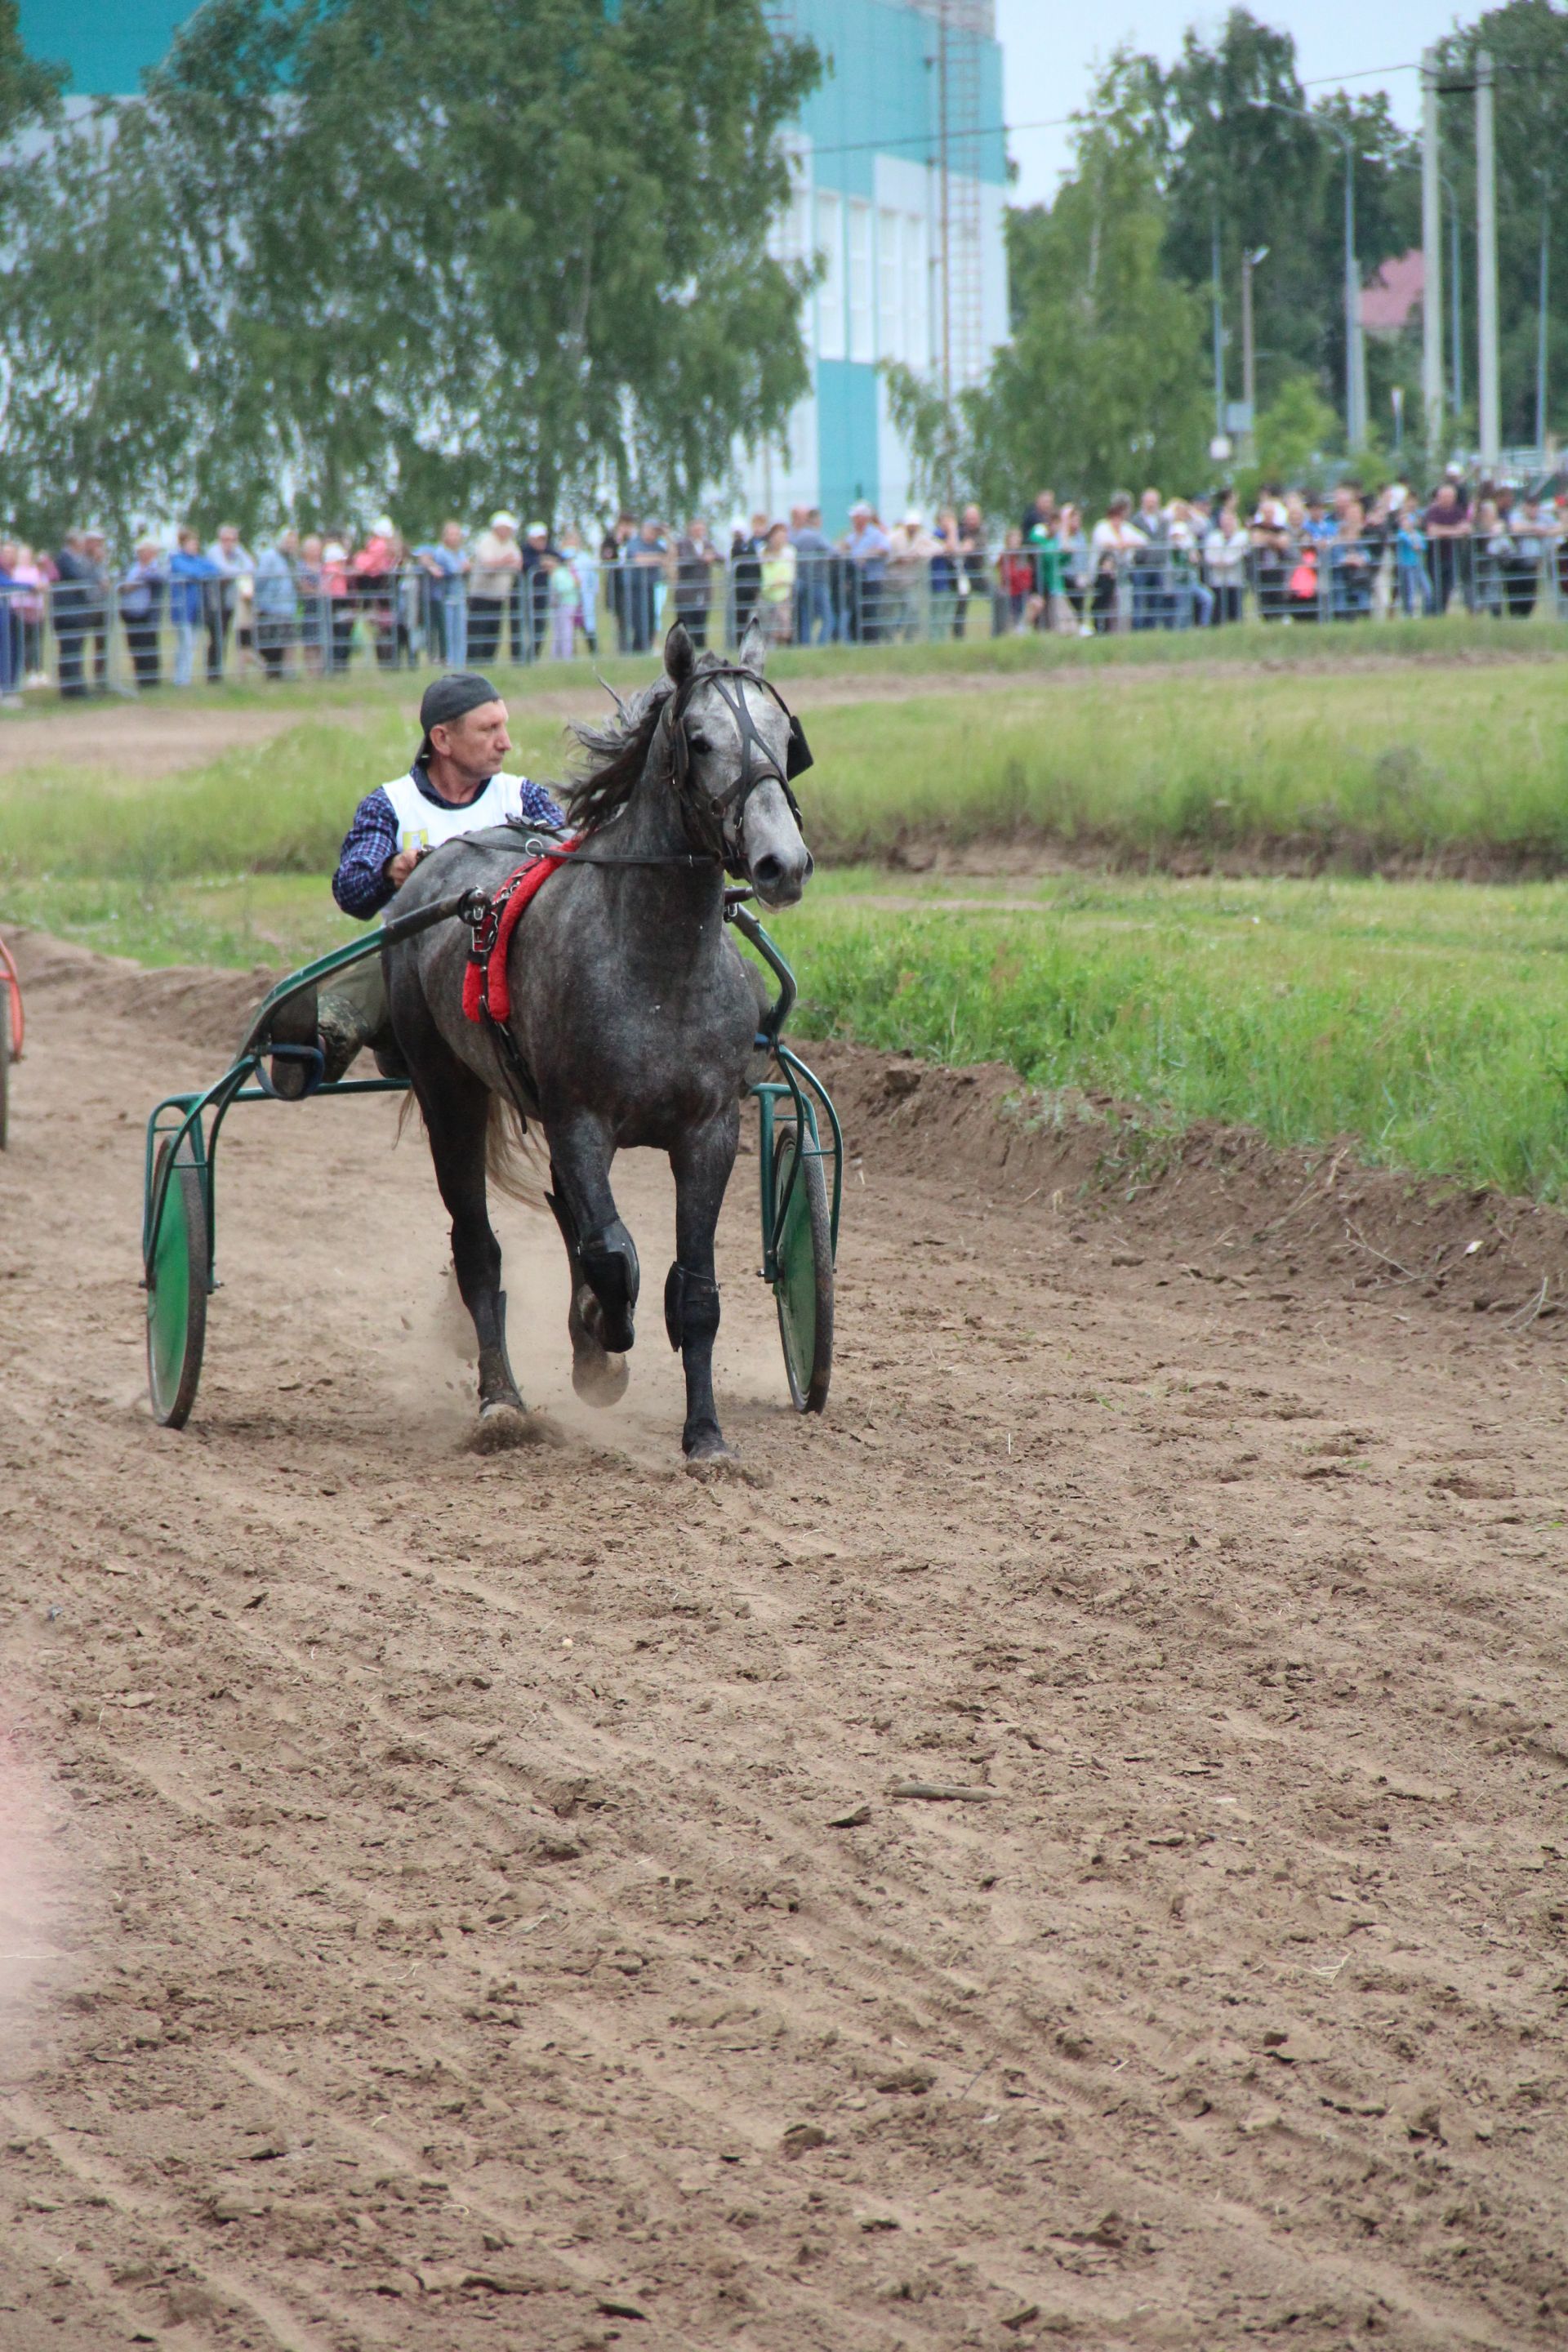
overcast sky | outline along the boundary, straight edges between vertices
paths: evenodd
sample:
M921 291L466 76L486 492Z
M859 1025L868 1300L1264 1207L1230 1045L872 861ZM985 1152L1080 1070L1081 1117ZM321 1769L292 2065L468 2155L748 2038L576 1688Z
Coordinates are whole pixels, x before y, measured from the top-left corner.
M997 31L1004 47L1008 147L1020 173L1016 199L1026 204L1049 198L1069 160L1068 127L1024 128L1068 116L1088 97L1096 67L1125 38L1170 64L1187 26L1195 22L1209 36L1216 31L1227 11L1183 0L1110 0L1093 8L1064 5L1061 0L996 0ZM1435 0L1250 0L1255 16L1295 36L1301 79L1331 88L1343 79L1356 91L1386 88L1396 120L1413 129L1420 117L1418 74L1387 69L1416 62L1424 46L1479 12Z

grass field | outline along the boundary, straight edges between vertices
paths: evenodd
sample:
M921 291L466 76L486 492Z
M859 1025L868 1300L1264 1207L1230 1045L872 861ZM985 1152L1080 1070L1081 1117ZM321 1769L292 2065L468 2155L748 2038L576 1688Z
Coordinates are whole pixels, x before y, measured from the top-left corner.
M1553 661L1332 674L1128 675L823 709L811 716L817 767L805 781L809 832L819 853L863 861L820 873L807 906L777 925L803 981L799 1027L955 1060L1004 1059L1037 1087L1087 1089L1142 1107L1155 1127L1210 1117L1247 1121L1282 1143L1354 1134L1369 1160L1554 1199L1568 1191L1568 883L1173 878L1153 870L1195 850L1220 857L1296 844L1421 861L1465 854L1480 866L1568 868L1568 673ZM272 743L153 783L61 771L0 781L0 915L149 961L290 964L356 931L332 909L325 878L356 795L407 756L406 723L392 699L352 727L308 717ZM898 874L863 862L916 842L962 845L1035 834L1103 855L1107 870L1022 884ZM560 721L529 708L513 708L521 765L559 773Z
M876 646L782 647L769 655L769 674L781 684L804 677L832 682L874 670L884 676L1039 675L1267 666L1273 670L1354 673L1357 669L1546 661L1568 655L1568 621L1558 621L1542 609L1527 623L1509 623L1458 614L1442 619L1328 627L1250 623L1217 630L1161 631L1087 640L1037 634L990 635L987 614L977 613L964 639ZM176 710L280 706L308 712L376 704L412 709L429 673L384 671L365 655L346 673L330 679L267 681L255 673L214 688L165 688L148 699ZM492 664L494 679L515 708L535 694L581 690L592 696L591 672L584 663L541 662L524 668ZM604 654L593 667L621 688L646 680L656 657ZM46 698L28 698L27 719L62 712L62 706ZM0 736L17 720L0 711Z

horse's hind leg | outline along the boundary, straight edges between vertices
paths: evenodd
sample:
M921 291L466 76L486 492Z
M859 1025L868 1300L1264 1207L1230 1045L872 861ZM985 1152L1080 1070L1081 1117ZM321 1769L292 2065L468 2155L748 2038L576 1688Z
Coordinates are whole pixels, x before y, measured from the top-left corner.
M451 1218L452 1254L459 1291L472 1318L479 1346L479 1387L481 1444L489 1447L515 1442L524 1432L523 1405L509 1361L505 1336L505 1296L500 1287L501 1251L488 1215L485 1167L486 1136L490 1099L487 1087L453 1056L446 1055L437 1070L426 1060L416 1081L438 1187Z
M640 1274L635 1244L617 1213L609 1181L610 1149L599 1122L581 1118L548 1128L552 1184L552 1202L567 1249L572 1284L569 1329L574 1349L574 1384L579 1394L595 1404L613 1404L625 1391L628 1375L623 1358L633 1343Z
M677 1258L668 1276L664 1302L667 1334L682 1357L687 1393L687 1414L682 1434L683 1449L692 1467L734 1460L718 1422L712 1382L712 1354L720 1320L720 1296L715 1276L714 1241L717 1221L734 1161L739 1134L739 1104L691 1133L669 1154L677 1185Z

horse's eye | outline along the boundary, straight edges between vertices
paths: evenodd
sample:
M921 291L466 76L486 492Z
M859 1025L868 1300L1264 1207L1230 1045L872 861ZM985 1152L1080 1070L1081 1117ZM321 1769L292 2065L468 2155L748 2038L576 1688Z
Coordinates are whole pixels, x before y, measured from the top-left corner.
M703 734L700 732L689 735L689 747L691 751L698 753L707 753L711 748L710 740Z

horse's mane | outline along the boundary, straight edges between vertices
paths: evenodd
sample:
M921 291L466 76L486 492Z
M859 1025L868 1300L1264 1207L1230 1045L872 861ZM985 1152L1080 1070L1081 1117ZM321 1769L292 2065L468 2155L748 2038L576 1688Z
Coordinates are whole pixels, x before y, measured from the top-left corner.
M593 834L625 807L644 775L665 706L676 690L675 682L663 673L655 681L623 702L617 695L616 713L602 723L571 722L569 730L581 750L578 763L563 788L571 822L579 833ZM699 657L694 675L723 667L721 656L709 652Z

